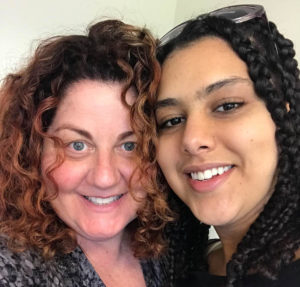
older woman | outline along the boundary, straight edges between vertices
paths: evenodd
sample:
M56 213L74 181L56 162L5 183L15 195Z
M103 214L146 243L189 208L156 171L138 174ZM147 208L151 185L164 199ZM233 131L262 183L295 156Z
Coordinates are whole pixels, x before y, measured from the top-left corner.
M0 265L0 286L166 286L158 262L147 258L157 256L165 246L160 232L169 218L169 212L161 192L155 192L145 177L148 168L144 165L142 143L143 121L136 119L141 103L136 100L140 95L155 93L159 75L159 67L155 58L155 41L147 30L134 27L115 20L108 20L92 25L87 35L76 35L55 37L41 43L29 63L19 72L7 76L1 88L0 117Z

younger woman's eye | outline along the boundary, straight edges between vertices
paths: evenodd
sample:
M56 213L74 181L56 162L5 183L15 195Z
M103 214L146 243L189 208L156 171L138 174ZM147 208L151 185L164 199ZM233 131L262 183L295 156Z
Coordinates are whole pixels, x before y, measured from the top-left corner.
M134 142L124 142L126 143L122 144L123 149L126 151L133 151L135 149L136 145L136 143Z
M217 112L227 112L238 108L242 106L244 104L241 102L227 102L229 103L224 103L218 106L215 110Z
M80 141L73 141L75 142L71 142L69 145L69 147L76 151L84 151L87 147L87 146L84 142Z
M158 128L161 129L171 128L172 127L180 124L184 122L186 120L182 117L175 117L170 119L169 119L158 125Z

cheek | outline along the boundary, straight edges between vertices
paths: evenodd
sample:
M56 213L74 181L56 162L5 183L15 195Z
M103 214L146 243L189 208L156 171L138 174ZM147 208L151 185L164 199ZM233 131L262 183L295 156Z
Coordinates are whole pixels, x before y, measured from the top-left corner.
M276 127L271 118L263 113L260 117L256 116L257 117L247 119L236 124L235 128L231 126L229 129L224 128L228 144L231 143L231 145L234 150L238 150L246 156L247 154L250 158L252 155L259 154L263 157L265 152L269 153L270 152L276 155L277 153L277 148L276 141L275 137Z
M52 176L54 180L57 184L60 191L65 190L71 190L75 188L79 185L82 180L84 176L85 170L84 172L83 166L77 165L75 165L70 162L64 162L62 165L57 168L52 172Z
M48 192L54 191L55 189L53 182L57 185L59 191L66 191L70 190L71 191L77 187L80 183L84 177L86 170L83 163L79 164L65 160L61 165L53 170L50 174L50 179L46 174L47 170L55 163L55 158L51 155L42 157L42 175L45 180L47 187Z
M249 122L252 124L241 125L239 130L235 129L231 130L231 139L228 138L228 142L231 142L231 148L239 157L244 168L244 175L250 180L254 179L258 182L263 181L268 187L273 179L277 164L278 158L278 151L275 137L276 127L272 120L266 116L260 116L257 120Z
M170 136L163 136L158 139L157 148L157 160L163 172L164 172L168 171L168 167L172 165L172 159L174 160L175 154L176 156L179 152L174 150L176 150L175 145L176 147L176 139Z
M170 165L170 162L168 160L168 155L164 150L164 148L163 144L159 143L157 147L157 160L158 164L166 178L168 177L168 175L167 171L171 169L168 169L168 162Z

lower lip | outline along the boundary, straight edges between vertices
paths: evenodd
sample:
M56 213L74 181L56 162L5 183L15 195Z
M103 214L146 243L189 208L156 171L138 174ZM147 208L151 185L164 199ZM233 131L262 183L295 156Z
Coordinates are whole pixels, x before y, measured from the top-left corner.
M97 212L109 212L119 207L119 206L125 198L127 194L123 194L123 196L119 198L119 199L107 204L98 205L90 201L83 196L80 196L83 202L87 207L90 210Z
M201 181L195 180L189 177L188 180L189 184L191 185L194 190L200 193L205 193L210 192L214 190L224 183L230 175L234 169L234 167L233 167L221 175L219 175L215 176L210 179Z

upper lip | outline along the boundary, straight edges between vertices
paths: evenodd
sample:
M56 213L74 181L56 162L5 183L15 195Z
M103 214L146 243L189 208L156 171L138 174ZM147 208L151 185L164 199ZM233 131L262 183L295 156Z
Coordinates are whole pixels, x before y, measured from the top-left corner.
M106 195L98 195L100 194L88 195L82 194L82 196L87 197L101 198L104 199L117 196L124 195L126 192L118 194Z
M191 165L184 167L183 171L185 174L189 174L193 172L202 172L206 170L221 167L227 166L231 166L234 164L228 163L207 163L205 164L195 165Z

